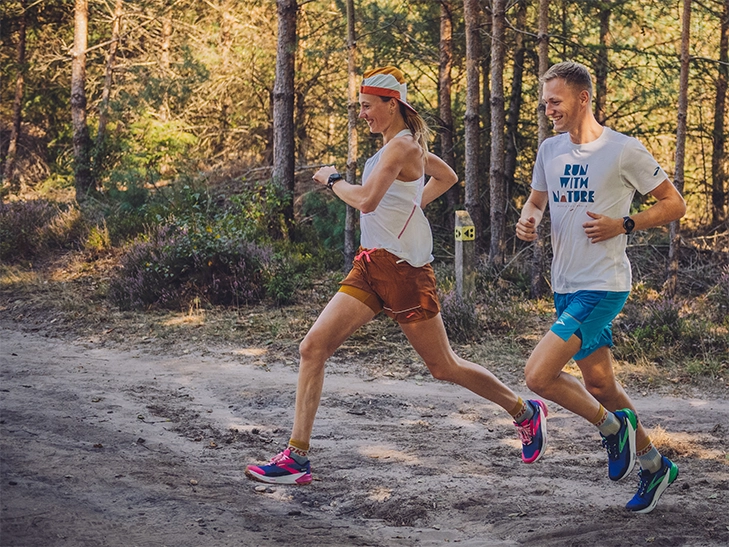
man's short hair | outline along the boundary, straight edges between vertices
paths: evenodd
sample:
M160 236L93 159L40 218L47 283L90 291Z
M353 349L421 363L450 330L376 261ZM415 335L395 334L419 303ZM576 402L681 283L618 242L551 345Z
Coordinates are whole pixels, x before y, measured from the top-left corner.
M556 78L561 78L569 85L581 91L583 89L588 91L590 98L593 96L593 90L592 79L589 71L586 66L580 63L571 61L566 61L554 65L549 68L540 79L542 84Z

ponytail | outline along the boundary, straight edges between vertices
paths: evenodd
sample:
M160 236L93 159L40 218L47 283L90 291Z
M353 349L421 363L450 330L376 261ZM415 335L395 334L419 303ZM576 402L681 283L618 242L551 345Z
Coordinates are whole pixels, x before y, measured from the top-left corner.
M418 113L408 108L400 102L398 104L405 123L412 134L413 137L421 148L421 155L427 162L428 148L428 142L431 136L431 131L426 122Z

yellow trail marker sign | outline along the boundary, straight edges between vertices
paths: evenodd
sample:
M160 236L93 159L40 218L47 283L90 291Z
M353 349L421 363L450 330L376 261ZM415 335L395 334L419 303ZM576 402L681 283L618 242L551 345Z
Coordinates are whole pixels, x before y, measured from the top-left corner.
M455 241L471 241L475 240L475 226L455 226Z

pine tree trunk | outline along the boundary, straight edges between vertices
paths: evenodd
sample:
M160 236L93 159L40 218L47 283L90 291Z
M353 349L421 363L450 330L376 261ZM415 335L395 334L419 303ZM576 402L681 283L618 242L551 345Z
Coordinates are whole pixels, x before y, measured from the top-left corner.
M479 164L478 168L481 175L479 186L481 190L480 199L480 214L482 219L488 214L490 203L489 186L490 188L489 174L491 151L491 90L490 86L491 76L491 56L492 14L491 7L488 3L483 6L483 17L480 47L481 51L480 69L481 73L481 103L479 111L481 122L481 126L484 130L480 138L479 147ZM477 251L481 253L488 251L489 242L483 236L478 242Z
M170 55L171 43L171 37L173 28L172 23L172 10L168 9L162 17L161 38L161 51L160 60L163 76L166 79L171 77L171 59ZM161 121L169 121L171 117L167 87L165 86L160 115Z
M544 218L537 231L538 238L533 244L533 253L531 273L530 294L532 298L538 298L547 293L547 285L545 280L546 264L545 236L547 232ZM549 69L549 36L548 32L549 22L549 10L550 0L539 0L538 30L538 74L540 78ZM550 135L549 121L546 115L546 108L542 98L542 83L539 87L539 102L537 111L538 119L538 146Z
M500 265L504 264L505 246L505 232L506 198L504 170L505 153L504 136L505 119L503 78L505 50L505 16L506 0L493 0L491 60L491 139L490 192L490 223L491 235L489 257L489 263L493 265Z
M726 144L726 134L725 121L727 102L727 90L729 79L729 0L724 0L723 10L720 28L719 60L712 141L712 228L716 228L726 221L728 216L727 189L727 178L729 174L729 159L725 148Z
M87 123L87 101L85 88L86 70L85 62L88 36L88 5L87 0L75 0L74 33L74 44L72 52L71 105L73 136L74 164L76 199L81 203L95 188L90 165L91 153L91 143Z
M14 167L17 150L17 146L21 131L22 113L22 105L24 89L25 62L26 48L26 28L27 22L25 1L21 2L22 14L19 21L18 36L16 51L17 71L15 91L13 106L13 114L10 138L3 173L3 190L15 191L19 191L20 187L14 176Z
M293 227L293 199L295 187L295 149L294 126L294 64L297 38L296 33L296 18L298 6L296 0L277 0L278 27L277 48L273 100L273 127L274 135L272 180L283 192L284 207L283 212L287 228Z
M483 229L479 191L479 99L480 92L479 75L480 42L479 29L479 0L464 0L464 16L466 31L466 74L467 86L465 120L465 206L475 225L477 248L482 245L483 238L482 233Z
M94 154L94 172L98 177L105 155L105 148L104 143L106 135L106 128L108 121L108 110L113 78L117 50L119 46L121 21L123 13L123 0L116 0L112 28L111 42L107 56L104 83L99 111L99 119Z
M439 103L440 131L439 135L441 157L449 166L455 170L455 161L453 135L454 126L452 110L452 77L453 55L452 22L452 8L450 0L441 0L440 5L439 73L438 89L439 93ZM453 231L455 224L455 218L453 213L460 202L460 184L455 184L446 192L447 210L445 223L449 231Z
M516 21L516 29L514 49L513 77L508 111L506 119L505 159L504 170L507 203L515 185L514 177L516 169L518 151L518 145L517 141L522 101L524 61L526 52L523 32L526 26L527 0L519 0Z
M354 0L347 0L346 10L347 24L348 70L348 102L347 106L348 118L348 152L346 170L346 180L351 184L356 184L358 148L357 130L358 108L358 79L356 65L356 56L357 52L356 45ZM356 246L355 235L355 227L356 213L353 207L346 205L344 241L344 270L349 271L354 259Z
M607 40L609 36L611 8L609 4L602 4L599 15L599 42L596 66L595 70L596 80L595 105L595 115L598 123L604 124L606 120L606 99L607 95L608 55L608 49Z
M674 184L679 192L683 194L684 182L684 171L685 147L687 132L688 86L690 63L690 30L691 0L684 0L682 19L681 47L678 110L678 119L676 137L675 168ZM668 296L674 296L678 289L678 273L680 258L680 220L670 223L670 241L668 263L668 271L665 285L665 289Z

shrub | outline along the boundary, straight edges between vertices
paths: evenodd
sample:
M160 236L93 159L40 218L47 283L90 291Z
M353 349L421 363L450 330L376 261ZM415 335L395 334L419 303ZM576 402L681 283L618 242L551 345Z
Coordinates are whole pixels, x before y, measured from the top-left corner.
M264 294L264 286L271 259L271 250L218 231L212 225L199 229L183 226L171 225L156 228L149 237L132 245L122 260L118 273L110 282L109 297L115 304L124 309L149 307L154 305L172 309L185 307L197 299L211 304L240 305L259 301Z
M80 210L74 206L60 206L44 199L5 203L0 201L0 260L11 262L21 260L29 260L53 248L65 248L77 243L85 228Z
M455 290L451 290L439 295L441 307L441 313L447 333L451 340L459 342L466 342L471 341L479 336L481 331L479 319L474 304L464 300Z

